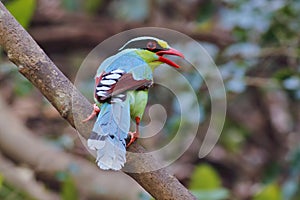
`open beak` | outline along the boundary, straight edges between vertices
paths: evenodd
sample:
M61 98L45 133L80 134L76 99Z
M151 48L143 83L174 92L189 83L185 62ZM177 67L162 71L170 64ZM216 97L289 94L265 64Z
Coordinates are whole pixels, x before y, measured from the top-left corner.
M172 61L162 56L165 55L173 55L178 56L182 58L184 58L184 55L182 53L175 49L171 48L167 49L169 50L164 50L156 52L156 56L157 55L159 56L158 60L171 66L176 68L180 68L180 66Z

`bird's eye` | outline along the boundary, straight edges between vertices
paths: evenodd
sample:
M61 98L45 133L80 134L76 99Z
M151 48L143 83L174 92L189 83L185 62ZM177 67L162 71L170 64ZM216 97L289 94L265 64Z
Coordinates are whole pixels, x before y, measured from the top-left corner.
M147 43L147 48L148 50L152 50L156 49L156 43L152 41L151 41Z

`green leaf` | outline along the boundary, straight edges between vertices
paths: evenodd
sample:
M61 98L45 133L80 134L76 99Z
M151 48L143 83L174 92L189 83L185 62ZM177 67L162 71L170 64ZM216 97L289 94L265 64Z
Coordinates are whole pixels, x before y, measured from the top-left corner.
M60 199L65 200L75 200L79 199L78 196L77 189L75 183L75 182L72 177L68 174L65 178L65 180L63 181L61 194L62 198Z
M190 191L198 198L196 199L207 200L218 200L229 199L229 191L227 189L221 188L220 189L206 190L194 190Z
M188 187L192 190L197 190L201 189L203 190L212 189L216 189L221 187L221 180L216 170L209 165L205 164L200 164L202 165L197 166L193 173L191 178L190 187Z
M14 0L6 3L6 7L10 12L23 27L26 28L28 27L30 23L36 7L36 0Z
M278 184L274 183L266 186L258 193L254 196L253 200L281 200L281 192L279 187Z

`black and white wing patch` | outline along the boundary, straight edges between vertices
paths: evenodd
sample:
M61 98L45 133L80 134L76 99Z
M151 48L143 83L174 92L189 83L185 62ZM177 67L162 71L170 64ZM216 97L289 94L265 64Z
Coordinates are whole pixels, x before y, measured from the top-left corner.
M95 89L95 96L100 103L108 102L110 103L114 103L118 102L123 101L126 99L126 95L124 94L118 94L112 97L115 86L116 88L117 83L120 79L125 73L123 70L119 69L116 70L113 70L113 71L102 74L98 83Z
M130 90L147 90L152 84L152 80L142 79L144 80L135 80L133 77L132 73L127 73L121 69L117 69L110 72L106 72L101 75L98 80L98 82L96 85L95 92L95 96L100 103L108 102L109 103L114 103L121 102L126 100L126 92Z

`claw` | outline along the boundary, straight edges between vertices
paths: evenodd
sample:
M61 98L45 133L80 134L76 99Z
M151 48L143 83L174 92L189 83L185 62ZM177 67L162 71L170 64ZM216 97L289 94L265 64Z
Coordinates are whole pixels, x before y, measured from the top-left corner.
M127 147L128 147L139 137L139 133L135 132L131 132L127 133L129 134L131 138L129 142L126 146Z
M92 119L98 115L100 111L100 108L95 104L93 104L93 110L91 114L85 119L81 122L85 122L84 123Z
M131 136L131 138L129 142L126 146L127 147L128 147L138 138L139 138L140 133L139 132L140 117L137 117L135 118L136 122L136 130L135 132L131 132L127 133Z

